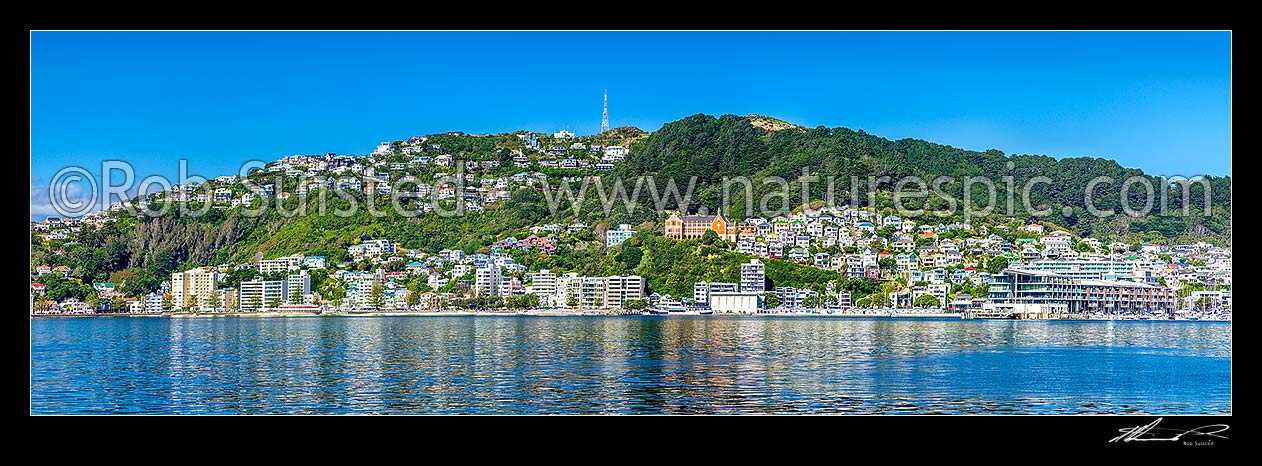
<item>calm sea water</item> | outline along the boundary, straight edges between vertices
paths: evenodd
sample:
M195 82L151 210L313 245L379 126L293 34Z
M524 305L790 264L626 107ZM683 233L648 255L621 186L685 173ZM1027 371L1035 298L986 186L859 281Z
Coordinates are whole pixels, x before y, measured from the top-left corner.
M1231 324L1202 322L1043 322L833 318L477 317L308 317L300 318L43 318L31 320L31 413L517 413L1231 413Z

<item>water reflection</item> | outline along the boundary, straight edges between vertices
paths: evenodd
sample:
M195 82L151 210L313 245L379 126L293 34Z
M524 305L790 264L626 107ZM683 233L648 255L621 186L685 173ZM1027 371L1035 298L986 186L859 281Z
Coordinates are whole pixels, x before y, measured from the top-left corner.
M35 319L31 323L32 413L966 413L1230 413L1231 324L1227 323L1141 322L1043 322L822 318L670 318L392 317L312 318L198 318Z

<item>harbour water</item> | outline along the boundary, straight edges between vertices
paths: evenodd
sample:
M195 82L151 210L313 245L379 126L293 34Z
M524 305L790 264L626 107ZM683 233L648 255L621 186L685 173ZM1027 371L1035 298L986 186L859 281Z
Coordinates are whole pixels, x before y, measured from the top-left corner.
M86 318L31 319L31 412L35 414L456 413L484 414L605 413L761 413L1070 414L1088 413L1231 414L1231 323L1225 322L1095 321L967 321L954 318L673 317L344 317Z

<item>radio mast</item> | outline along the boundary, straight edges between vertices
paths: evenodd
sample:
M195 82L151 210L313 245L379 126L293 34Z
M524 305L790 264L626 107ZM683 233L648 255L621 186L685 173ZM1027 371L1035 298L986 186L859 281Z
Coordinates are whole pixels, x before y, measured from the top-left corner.
M604 107L602 115L601 132L605 132L609 130L608 109L607 88L604 91Z

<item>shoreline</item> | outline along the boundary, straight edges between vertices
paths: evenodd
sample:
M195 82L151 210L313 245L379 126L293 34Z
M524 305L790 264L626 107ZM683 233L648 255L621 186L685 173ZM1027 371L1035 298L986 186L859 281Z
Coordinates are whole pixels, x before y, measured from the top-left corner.
M304 312L234 312L190 314L184 313L154 314L131 314L127 313L99 314L31 314L30 319L45 318L168 318L173 319L238 317L243 318L295 318L318 317L519 317L650 317L659 318L682 317L733 317L850 318L920 318L969 320L956 313L937 313L893 312L865 314L787 313L725 313L702 315L679 315L613 314L591 311L552 311L546 310L524 311L385 311L324 313ZM1232 320L1185 320L1151 319L1147 320L1129 319L1027 319L1027 321L1077 321L1096 322L1119 321L1152 322L1230 322ZM1014 319L973 319L978 321L993 320L1018 320Z
M187 313L142 314L124 313L92 314L31 314L30 318L69 317L138 317L161 318L205 318L228 317L363 317L406 316L451 317L476 316L502 317L506 316L559 317L624 317L633 316L656 317L670 317L691 316L695 317L718 316L786 317L897 317L960 318L960 313L882 313L860 314L794 313L722 313L702 315L684 314L674 316L633 313L627 314L584 311L520 310L522 311L380 311L358 312L328 312L324 313L306 312L253 312Z

